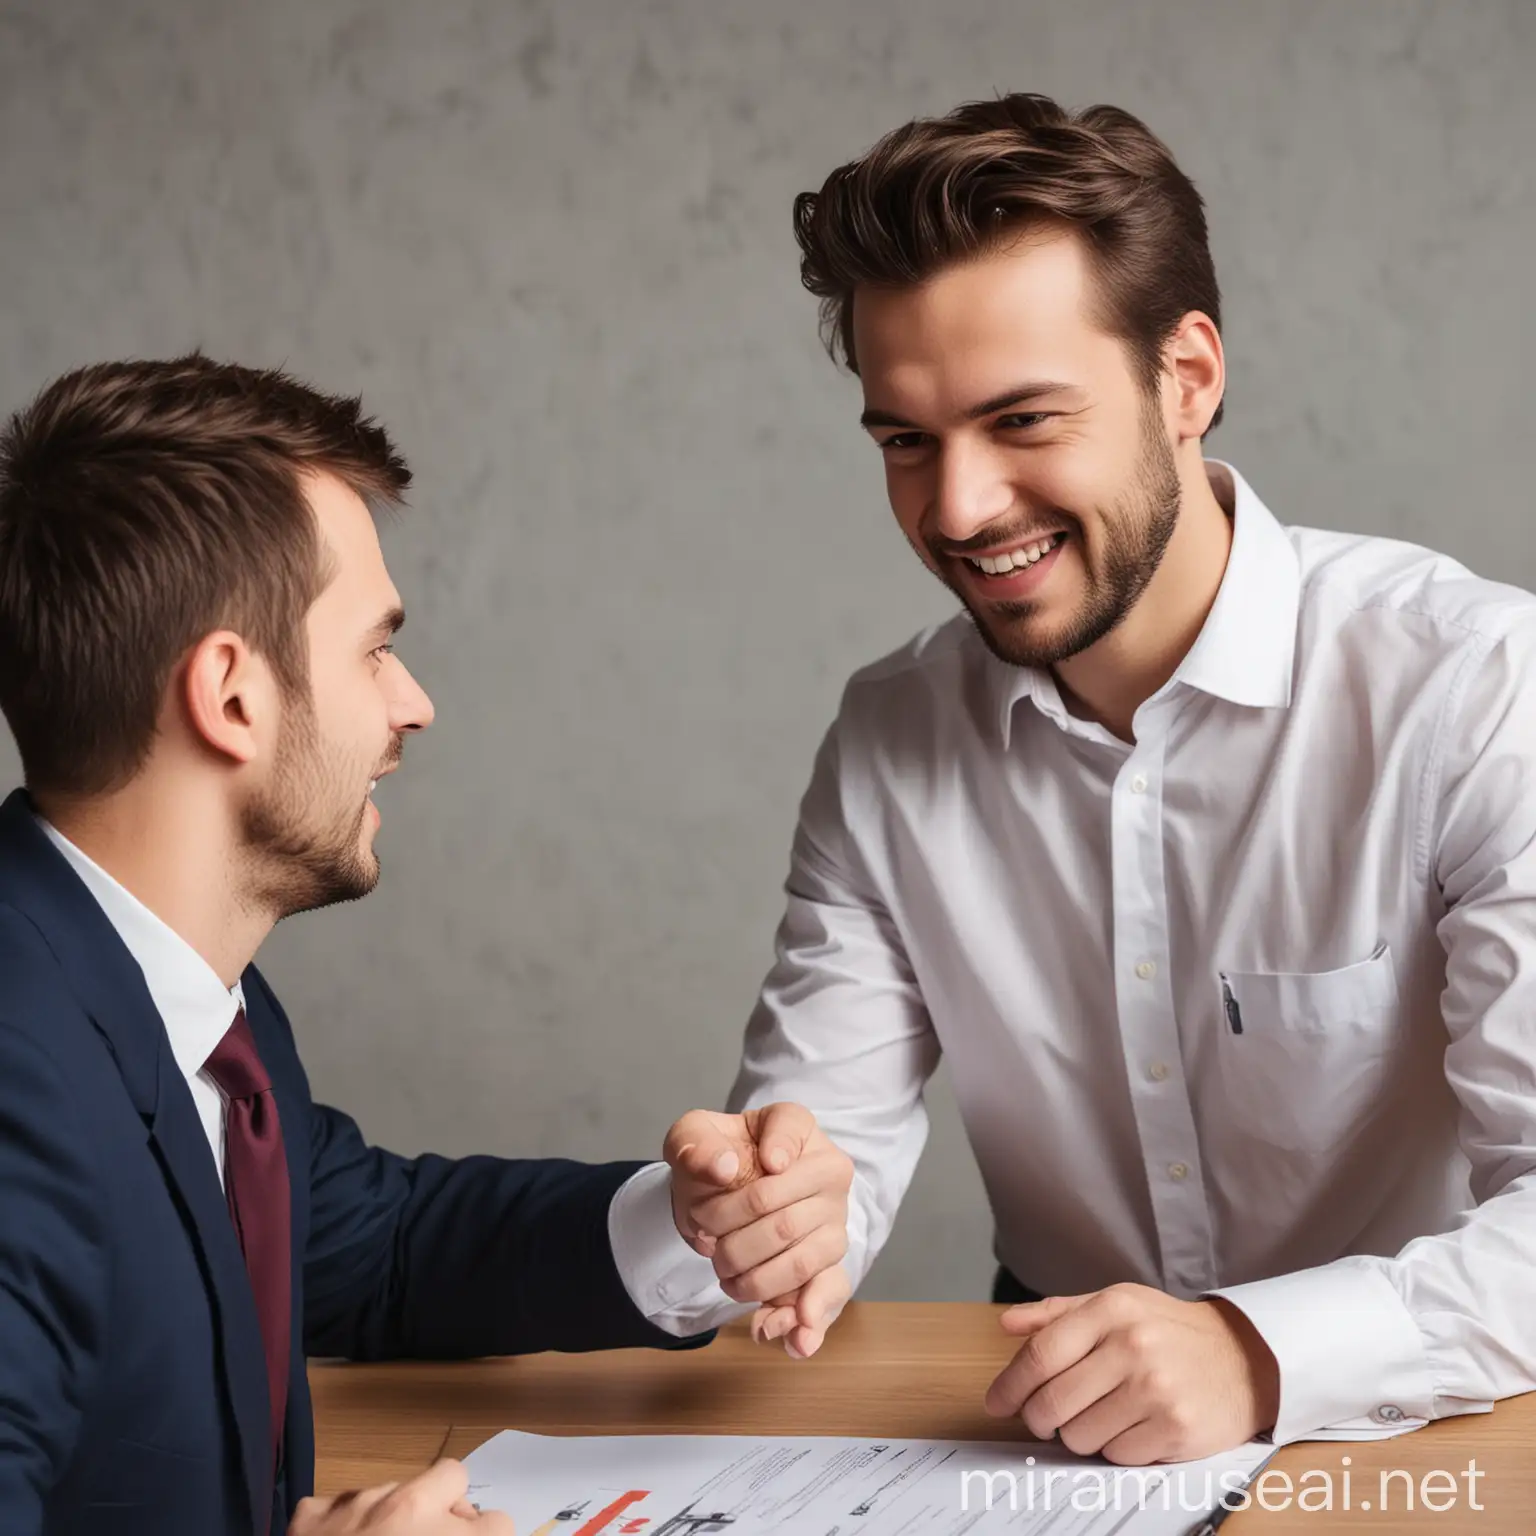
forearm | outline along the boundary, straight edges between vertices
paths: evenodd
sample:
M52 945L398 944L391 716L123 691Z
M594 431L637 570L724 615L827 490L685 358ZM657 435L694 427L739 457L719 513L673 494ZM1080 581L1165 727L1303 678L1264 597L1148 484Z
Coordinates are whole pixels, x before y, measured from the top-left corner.
M787 904L775 938L775 959L747 1028L742 1063L725 1108L735 1114L784 1102L802 1105L815 1117L820 1132L855 1165L847 1212L844 1270L853 1289L862 1281L886 1240L926 1139L927 1119L921 1096L938 1060L938 1044L895 925L860 860L843 821L835 729L824 741L801 810L786 888ZM614 1251L636 1258L624 1267L636 1305L652 1321L671 1330L718 1325L752 1309L729 1299L716 1282L713 1266L675 1236L662 1243L648 1236L671 1226L663 1172L644 1174L614 1202Z
M613 1195L640 1164L591 1166L557 1160L518 1162L482 1157L453 1161L429 1155L409 1161L375 1149L366 1149L369 1196L367 1213L312 1257L307 1276L306 1343L309 1351L358 1359L471 1357L552 1349L566 1351L677 1343L636 1311L615 1265L608 1232L608 1209Z
M1478 1208L1455 1231L1417 1239L1393 1257L1354 1256L1311 1270L1217 1292L1245 1313L1275 1354L1281 1372L1281 1408L1275 1436L1282 1441L1327 1432L1348 1436L1394 1433L1438 1417L1483 1410L1499 1399L1536 1388L1536 1318L1529 1307L1530 1277L1536 1270L1536 1173L1528 1173Z

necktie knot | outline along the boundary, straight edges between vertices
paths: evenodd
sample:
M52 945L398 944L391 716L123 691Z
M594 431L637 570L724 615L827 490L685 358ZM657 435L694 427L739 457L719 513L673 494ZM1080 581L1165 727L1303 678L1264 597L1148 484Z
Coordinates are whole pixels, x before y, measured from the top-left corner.
M240 1008L230 1027L205 1064L205 1070L230 1100L241 1100L253 1098L271 1090L271 1081L260 1060L244 1009Z

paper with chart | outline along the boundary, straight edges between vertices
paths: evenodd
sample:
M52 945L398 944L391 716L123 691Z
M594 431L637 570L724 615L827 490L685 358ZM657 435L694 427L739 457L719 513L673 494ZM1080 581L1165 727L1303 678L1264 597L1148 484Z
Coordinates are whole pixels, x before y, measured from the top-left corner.
M1244 1487L1275 1449L1255 1443L1204 1461L1135 1469L1074 1457L1057 1444L953 1442L869 1438L716 1436L560 1437L506 1431L466 1458L474 1503L511 1514L518 1536L875 1536L969 1536L1002 1531L1014 1536L1181 1536L1223 1497Z

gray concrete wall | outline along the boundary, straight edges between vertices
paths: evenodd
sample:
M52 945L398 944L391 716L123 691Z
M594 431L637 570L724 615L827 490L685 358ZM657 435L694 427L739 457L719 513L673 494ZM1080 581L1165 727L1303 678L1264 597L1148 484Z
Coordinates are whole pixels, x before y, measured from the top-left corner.
M1229 414L1211 449L1236 461L1282 518L1396 534L1451 548L1477 570L1536 584L1532 408L1536 8L1526 0L1070 0L607 0L247 0L0 0L0 409L12 409L57 371L89 359L202 347L361 391L399 436L419 475L413 510L386 541L411 617L402 652L436 697L440 720L381 794L386 881L367 903L285 924L263 955L295 1018L317 1090L357 1112L369 1133L402 1149L645 1156L678 1110L722 1098L776 921L794 808L844 675L950 609L891 525L876 457L857 431L858 389L820 354L789 228L790 199L902 119L1008 88L1128 106L1164 134L1207 196L1228 310ZM989 1272L987 1214L943 1089L930 1154L866 1295L941 1298L981 1295ZM17 776L9 740L0 738L0 783Z

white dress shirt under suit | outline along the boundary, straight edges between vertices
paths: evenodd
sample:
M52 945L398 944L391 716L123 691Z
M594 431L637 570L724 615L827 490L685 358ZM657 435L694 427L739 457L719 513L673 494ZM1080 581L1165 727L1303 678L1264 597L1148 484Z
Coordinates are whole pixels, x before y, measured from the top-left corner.
M856 1163L847 1267L856 1285L883 1245L926 1139L923 1088L943 1051L996 1219L996 1255L1030 1288L1069 1295L1134 1280L1187 1299L1218 1292L1246 1312L1279 1359L1282 1388L1277 1437L1390 1433L1536 1386L1536 598L1473 576L1453 560L1395 541L1281 526L1229 465L1207 467L1235 531L1216 604L1174 677L1136 711L1132 744L1068 712L1049 672L1004 666L961 614L851 679L802 804L775 963L750 1023L733 1106L799 1099ZM635 1281L642 1310L682 1332L732 1315L707 1266L679 1244ZM652 1223L665 1188L651 1170L616 1199L610 1223Z

